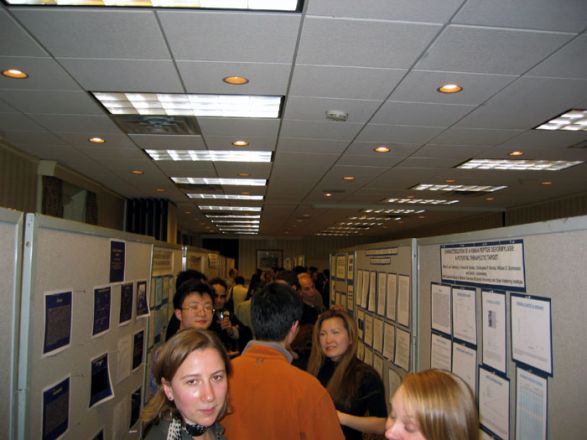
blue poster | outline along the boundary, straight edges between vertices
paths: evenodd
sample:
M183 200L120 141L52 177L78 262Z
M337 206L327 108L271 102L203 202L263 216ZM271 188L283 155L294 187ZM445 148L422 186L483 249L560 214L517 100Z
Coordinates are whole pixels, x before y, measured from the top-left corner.
M121 282L124 280L125 262L125 241L119 241L111 240L110 265L110 282Z
M131 320L132 316L133 294L133 283L129 283L121 285L121 298L120 309L119 324L125 323Z
M42 440L48 440L57 439L67 431L69 422L70 377L68 377L60 383L43 390L43 427Z
M138 281L137 284L137 292L136 315L137 317L141 316L145 316L149 314L149 309L147 291L147 281Z
M91 407L98 403L109 399L113 397L112 387L110 377L108 362L108 352L98 357L91 360L91 386L89 407Z
M144 335L144 331L141 330L134 335L133 347L132 370L136 369L142 364L143 360Z
M111 287L94 288L94 306L93 329L92 334L93 336L101 334L105 332L109 329L110 325L111 294Z
M45 329L43 351L44 356L49 353L63 350L70 344L71 336L72 314L72 291L56 293L47 293L45 296Z

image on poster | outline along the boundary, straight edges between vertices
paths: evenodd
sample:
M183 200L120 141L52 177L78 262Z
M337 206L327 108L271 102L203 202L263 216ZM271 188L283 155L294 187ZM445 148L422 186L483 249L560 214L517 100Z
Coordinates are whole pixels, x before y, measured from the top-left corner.
M45 292L44 335L43 356L55 355L69 347L71 342L73 301L73 290L56 292Z
M42 412L43 416L42 435L42 440L52 440L60 438L69 428L70 405L70 376L55 384L45 388L42 393Z
M537 375L527 370L521 368L517 368L516 381L516 439L524 439L547 440L547 409L548 405L547 392L547 378L542 376Z
M100 287L94 288L94 306L93 325L92 336L97 336L105 333L109 330L110 324L111 298L111 286L106 286L104 287Z
M510 294L511 308L511 321L512 355L513 360L535 368L548 374L552 375L552 338L551 299Z
M103 354L90 360L91 366L91 383L89 407L91 407L111 399L114 397L109 368L108 353Z
M378 272L377 291L377 314L384 316L385 312L386 291L387 279L387 274L383 272Z
M505 374L506 372L506 294L492 291L482 291L482 334L483 341L482 360L483 364L491 367Z
M441 369L448 371L452 371L452 340L435 333L432 333L431 338L431 352L430 356L431 362L431 368Z
M477 388L476 384L477 380L477 351L473 348L453 341L452 360L452 372L463 379L469 386L473 392L477 395Z
M482 425L503 439L509 439L509 380L493 373L482 367L479 370L479 411L480 421Z
M389 273L387 276L387 286L386 293L387 291L386 308L386 317L390 319L396 321L397 290L397 274L393 273Z
M431 301L431 327L432 329L448 335L452 335L451 304L451 291L450 286L448 286L436 283L431 283L430 287Z
M132 319L133 293L133 282L129 283L123 284L121 286L119 324L120 325L128 323Z
M470 288L452 287L452 306L453 328L453 336L458 339L477 346L477 329L476 306L476 290Z
M133 341L133 349L132 366L132 370L134 370L140 366L143 362L144 344L144 331L142 330L134 334Z
M137 291L136 314L137 317L144 316L149 316L149 308L147 290L147 281L137 281Z
M110 283L121 282L124 280L125 268L125 248L126 244L124 241L110 240L110 275L109 279Z
M395 353L394 360L394 364L398 366L407 371L409 371L410 367L410 347L411 349L410 341L411 337L410 333L399 328L397 328L396 331Z
M404 326L409 327L410 319L410 277L406 275L398 275L398 296L397 315L397 319L398 323Z

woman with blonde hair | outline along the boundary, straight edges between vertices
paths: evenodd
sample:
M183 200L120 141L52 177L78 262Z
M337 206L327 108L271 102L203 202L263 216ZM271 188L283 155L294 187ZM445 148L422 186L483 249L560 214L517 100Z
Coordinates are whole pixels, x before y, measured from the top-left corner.
M387 412L384 387L378 373L370 366L359 360L356 356L358 341L358 334L355 322L345 311L331 309L321 314L314 326L312 342L312 349L308 364L308 372L317 377L320 382L326 387L334 401L342 428L346 439L362 439L362 433L383 434Z
M230 362L223 345L214 334L204 330L192 328L181 331L171 338L162 348L158 357L154 372L159 389L143 410L140 418L147 424L154 422L146 437L147 440L187 440L191 439L208 440L225 440L222 427L216 422L225 414L228 404L228 377L232 372Z
M433 369L407 375L393 397L392 402L392 411L386 423L385 438L391 440L479 440L479 424L477 408L473 393L464 381L454 374L441 370Z

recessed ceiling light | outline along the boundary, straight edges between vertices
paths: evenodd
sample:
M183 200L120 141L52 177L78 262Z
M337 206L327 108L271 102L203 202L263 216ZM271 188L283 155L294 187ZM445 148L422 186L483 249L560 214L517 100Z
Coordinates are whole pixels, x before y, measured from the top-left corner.
M165 160L176 161L203 161L226 162L252 162L267 163L271 162L272 152L262 151L243 151L221 150L161 150L147 149L146 152L155 161Z
M227 200L249 200L262 201L265 196L259 195L242 195L220 194L216 194L194 193L187 193L188 197L192 199L204 199Z
M449 184L455 183L456 181L456 179L452 178L448 178L450 179L446 179L445 182Z
M389 198L384 201L388 203L403 204L411 204L434 205L449 205L459 203L459 200L430 199L416 199L412 197L402 199L400 198Z
M144 173L144 171L142 170L132 170L129 172L135 175L143 175Z
M391 148L385 145L381 145L377 146L372 150L378 153L386 153L390 152Z
M102 144L106 142L106 140L100 137L92 137L87 140L91 143L98 144Z
M458 84L454 83L449 83L443 85L437 89L438 92L448 94L457 93L462 91L463 87Z
M572 109L542 124L535 128L539 130L551 130L574 131L587 131L587 109Z
M355 176L345 176L344 175L343 180L348 181L353 181L355 180Z
M240 172L239 171L238 176L243 177L249 177L250 175L250 173L246 172Z
M424 219L427 218L423 215L419 215L418 218L420 219Z
M156 192L164 192L167 191L163 188L156 188Z
M253 0L244 1L240 0L143 0L139 1L135 0L96 0L92 1L84 0L6 0L7 4L16 5L39 6L43 5L62 6L83 6L130 7L174 8L213 9L259 10L278 11L298 11L298 0L283 0L279 1Z
M226 178L206 178L184 177L172 177L171 179L178 184L208 185L226 185L249 186L265 186L268 180L264 179L248 179Z
M14 68L10 68L2 71L2 75L9 78L14 79L24 79L28 78L29 75L25 72L19 69Z
M495 199L495 197L486 197L485 200L488 201L494 201Z
M186 211L183 213L187 214L191 214L191 211Z
M249 82L248 78L241 76L228 76L223 78L223 82L224 82L231 85L243 85L249 83Z
M568 161L530 160L504 160L482 159L474 159L460 165L456 168L465 169L494 170L534 171L560 171L583 163L583 161Z
M548 186L552 185L553 182L551 181L543 181L540 183L544 186Z
M111 114L120 115L152 115L185 116L230 117L259 118L275 118L279 118L282 96L277 96L223 95L185 94L126 93L122 92L118 93L92 92L93 94Z
M325 198L326 196L327 198L332 196L332 193L328 192L326 192L323 194Z
M234 206L223 206L203 205L199 205L198 208L205 211L226 211L230 212L235 211L243 211L260 212L262 209L262 207L256 207Z
M428 191L443 191L447 192L451 191L460 192L492 192L500 190L507 188L507 186L495 186L473 185L454 185L432 184L420 184L410 189L421 191L427 190Z
M232 142L232 145L236 147L244 147L249 146L249 142L245 140L237 140Z
M516 150L509 153L509 156L515 157L519 157L524 155L525 153L523 151L519 150Z

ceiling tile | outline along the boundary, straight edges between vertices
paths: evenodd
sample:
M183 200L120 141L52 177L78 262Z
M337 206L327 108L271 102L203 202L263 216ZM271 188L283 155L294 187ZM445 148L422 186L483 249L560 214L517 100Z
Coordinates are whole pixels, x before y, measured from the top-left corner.
M447 145L453 144L456 145L496 145L502 143L520 133L522 130L485 129L464 128L451 128L434 138L432 143L436 144Z
M423 144L437 135L442 132L445 128L434 127L414 126L389 125L369 123L356 139L360 142L372 142L378 144L411 143Z
M348 114L348 122L338 121L340 124L353 123L363 123L370 119L379 106L381 105L382 101L353 100L345 99L315 98L307 97L290 97L287 101L284 118L285 120L318 121L322 119L326 120L326 112L330 110L342 111Z
M256 136L248 135L244 137L234 136L206 135L206 142L209 150L234 150L238 151L242 150L261 151L274 151L277 138L277 133L273 136ZM245 147L236 147L232 145L232 142L241 139L248 141L249 145Z
M317 122L293 120L284 120L281 128L280 135L284 137L292 137L311 138L318 139L323 138L331 140L338 140L350 142L362 128L363 124L356 124L349 122L344 123L325 120L325 122Z
M4 77L0 75L0 89L28 89L69 90L80 90L79 86L55 60L47 58L33 58L25 57L21 58L13 57L0 57L0 65L14 68L18 68L30 75L26 80L17 80Z
M201 136L197 135L153 135L129 134L129 136L140 148L147 149L205 149L205 145Z
M74 115L103 115L103 111L96 101L89 96L87 92L79 91L33 90L0 90L0 98L12 105L15 108L25 113L69 114Z
M271 171L272 163L252 163L238 162L240 163L232 162L215 162L214 165L218 173L218 177L234 178L238 178L240 173L244 172L250 174L245 178L252 178L256 179L261 178L269 178Z
M46 132L46 129L39 125L34 121L25 115L18 113L2 113L0 116L0 130L5 131L19 131L42 132Z
M223 118L201 117L198 120L202 135L206 140L208 136L233 136L237 139L244 137L253 136L276 137L280 121L277 119L260 119L238 118Z
M342 140L314 139L308 138L291 138L281 137L278 146L278 151L283 152L308 153L330 153L337 154L342 153L346 148L349 142Z
M563 78L570 78L587 79L587 35L583 34L560 49L544 61L528 72L528 76L543 76ZM583 3L587 6L587 2Z
M418 125L436 127L446 127L451 125L473 110L475 106L426 103L417 103L390 101L386 101L382 107L377 112L371 121L373 123L401 125Z
M4 56L47 57L48 55L30 35L9 15L7 11L0 9L0 55Z
M71 132L74 128L76 132L95 133L110 133L121 134L120 129L114 124L110 118L106 116L76 115L62 115L40 114L30 114L29 116L39 124L50 130L57 132Z

